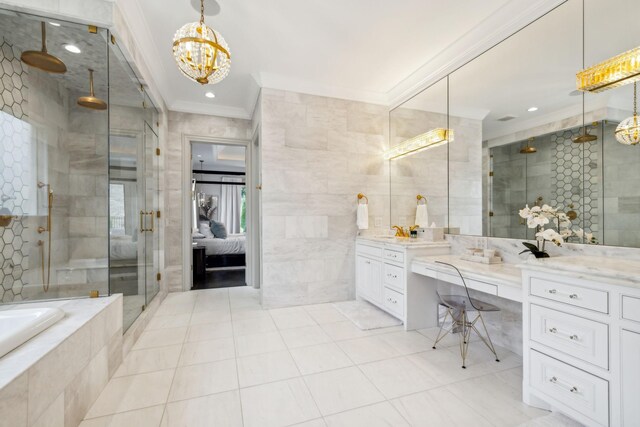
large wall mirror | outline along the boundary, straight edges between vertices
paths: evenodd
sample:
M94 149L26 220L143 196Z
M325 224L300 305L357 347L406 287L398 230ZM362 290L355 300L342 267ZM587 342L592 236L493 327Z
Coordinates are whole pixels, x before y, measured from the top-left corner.
M449 226L452 233L522 239L534 239L534 230L528 228L517 212L526 206L548 205L565 214L569 221L562 225L566 242L640 247L640 174L640 145L623 145L616 140L615 131L621 121L633 115L634 85L628 84L596 93L576 90L576 72L640 46L640 27L634 22L640 13L640 3L632 0L595 1L569 0L391 112L391 146L434 127L428 120L443 111L436 106L446 106L448 113L439 119L452 135L447 145L398 160L391 160L392 224L401 223L404 218L410 226L409 193L423 191L429 194L429 214L440 225ZM448 197L444 208L436 197ZM446 157L447 169L443 172L441 162Z
M391 205L391 224L404 227L416 224L416 212L419 204L427 204L428 218L418 218L417 222L425 221L425 227L434 223L441 228L447 226L448 216L448 197L447 182L448 150L447 145L448 113L447 78L441 80L390 112L390 146L397 147L408 146L406 153L391 153L394 157L389 160ZM411 141L422 145L428 138L432 138L432 147L419 151L411 151Z

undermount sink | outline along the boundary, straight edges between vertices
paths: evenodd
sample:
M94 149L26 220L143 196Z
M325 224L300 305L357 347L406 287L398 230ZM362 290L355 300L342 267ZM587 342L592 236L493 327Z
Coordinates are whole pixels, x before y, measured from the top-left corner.
M397 238L395 236L383 235L377 235L372 237L380 239L393 239Z

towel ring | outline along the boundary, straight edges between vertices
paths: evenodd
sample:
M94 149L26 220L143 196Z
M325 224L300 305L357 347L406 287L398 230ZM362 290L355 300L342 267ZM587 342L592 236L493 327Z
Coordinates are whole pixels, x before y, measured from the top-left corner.
M417 202L418 205L422 204L419 202L424 201L423 205L424 204L425 205L427 204L427 200L426 197L423 196L419 194L416 196Z
M364 198L365 200L365 204L368 204L369 202L367 196L362 193L358 193L357 197L359 202L361 200Z

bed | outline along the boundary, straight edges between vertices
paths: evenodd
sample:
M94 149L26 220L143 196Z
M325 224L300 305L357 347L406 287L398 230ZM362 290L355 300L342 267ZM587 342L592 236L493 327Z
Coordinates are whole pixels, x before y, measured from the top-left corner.
M110 267L109 271L110 281L110 289L112 293L122 293L125 295L134 295L138 293L138 271L139 267L138 252L138 242L133 239L133 236L127 235L110 235Z
M246 264L245 260L246 246L246 234L231 234L226 239L214 238L206 238L194 239L198 246L205 246L206 259L205 263L207 268L234 267L244 267Z

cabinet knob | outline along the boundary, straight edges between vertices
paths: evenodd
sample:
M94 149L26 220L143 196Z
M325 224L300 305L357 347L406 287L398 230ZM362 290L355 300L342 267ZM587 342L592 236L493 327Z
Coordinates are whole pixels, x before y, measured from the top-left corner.
M569 298L573 299L577 299L578 297L578 295L576 294L573 294L569 295Z
M574 334L570 336L570 339L573 340L577 341L580 338L576 335Z
M555 333L553 334L557 333L557 329L554 327L555 328L550 328L549 331L551 333Z
M551 294L556 294L557 292L557 290L555 289L551 289L547 292Z

